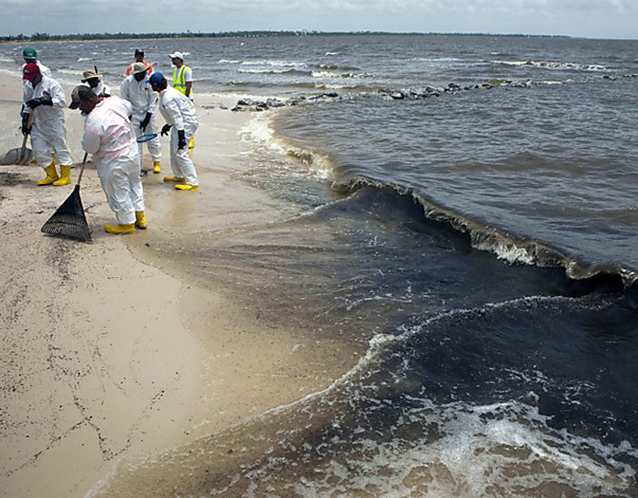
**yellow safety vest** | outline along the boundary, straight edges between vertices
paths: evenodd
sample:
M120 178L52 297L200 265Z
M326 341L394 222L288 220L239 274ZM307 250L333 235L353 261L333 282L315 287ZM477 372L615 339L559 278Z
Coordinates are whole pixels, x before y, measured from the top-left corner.
M173 87L180 92L186 96L186 88L185 73L186 69L191 69L186 66L182 65L179 69L176 67L173 68ZM188 98L193 98L193 93L191 87L191 93Z

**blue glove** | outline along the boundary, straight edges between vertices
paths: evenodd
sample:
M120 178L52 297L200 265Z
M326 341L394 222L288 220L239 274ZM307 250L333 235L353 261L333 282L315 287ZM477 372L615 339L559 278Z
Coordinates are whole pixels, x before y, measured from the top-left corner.
M160 133L163 136L169 135L168 134L170 130L171 126L172 125L166 124L165 123Z
M39 98L34 98L36 99L32 99L26 102L26 104L29 108L33 110L42 105L41 99Z
M184 148L187 144L187 142L185 138L185 131L183 130L178 130L178 149L180 150Z
M152 113L148 112L147 112L146 116L142 122L140 124L140 128L142 132L145 132L147 127L149 124L151 119Z
M23 135L27 135L30 133L31 129L28 124L29 116L29 114L25 113L26 114L22 114L22 123L21 130Z
M47 93L46 93L41 97L39 98L40 104L43 105L48 106L52 106L53 104L53 102L51 96Z

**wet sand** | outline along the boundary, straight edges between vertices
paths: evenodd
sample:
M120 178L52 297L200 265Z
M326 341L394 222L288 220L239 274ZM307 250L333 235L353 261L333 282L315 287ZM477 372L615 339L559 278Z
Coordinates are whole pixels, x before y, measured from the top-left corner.
M230 228L272 217L278 206L266 194L235 178L247 146L237 134L250 118L249 113L231 113L232 102L198 95L200 122L193 157L200 176L201 192L178 192L160 180L169 173L167 139L163 140L162 175L150 174L143 179L149 229L125 236L107 235L100 226L113 220L92 163L87 166L80 190L94 241L89 245L40 234L40 227L72 191L73 187L40 187L34 182L45 175L37 166L0 166L0 257L0 292L3 297L0 306L0 497L80 497L113 474L122 462L137 464L209 434L222 432L267 410L294 401L329 384L357 360L351 353L305 338L303 333L261 321L255 307L188 270L187 256L171 253L171 238L188 236L190 223L209 223L212 229ZM0 74L1 152L21 145L18 113L21 99L19 77ZM79 112L66 109L68 141L74 160L81 160L80 141L82 122ZM150 168L150 158L145 150L145 165ZM77 180L78 169L72 170L73 183Z

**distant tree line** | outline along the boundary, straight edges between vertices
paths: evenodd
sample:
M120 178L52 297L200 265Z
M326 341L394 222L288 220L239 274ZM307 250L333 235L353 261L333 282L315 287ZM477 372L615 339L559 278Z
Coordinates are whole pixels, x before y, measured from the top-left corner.
M29 36L21 34L17 35L0 36L0 41L64 41L87 40L108 40L131 39L160 39L183 38L201 38L220 37L243 36L281 36L286 35L307 34L304 32L289 32L255 31L227 32L207 33L187 31L185 32L167 33L163 32L151 33L96 33L74 34L55 35L37 32Z
M54 35L37 32L31 35L16 35L0 36L0 42L24 42L47 41L68 41L142 39L202 38L223 37L264 37L287 36L307 36L362 35L412 35L445 36L449 35L458 36L502 36L535 37L537 35L473 33L399 33L376 31L339 32L307 31L243 31L202 33L189 31L174 33L94 33ZM564 36L551 36L562 38Z

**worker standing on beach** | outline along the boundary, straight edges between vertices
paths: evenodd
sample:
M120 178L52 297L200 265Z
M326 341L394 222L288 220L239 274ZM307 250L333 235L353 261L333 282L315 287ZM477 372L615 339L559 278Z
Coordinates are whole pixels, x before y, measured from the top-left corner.
M157 134L157 118L155 113L158 100L158 94L154 92L147 80L148 67L139 61L133 64L131 75L126 77L120 86L120 94L121 98L129 102L133 108L133 113L131 118L131 122L136 133L143 134ZM161 145L158 137L146 142L149 151L153 160L154 171L155 175L161 173L160 161L161 153ZM140 160L142 151L143 144L140 144Z
M148 75L152 74L154 70L153 65L144 61L145 54L143 50L138 48L135 51L134 55L135 61L130 64L125 72L125 76L129 76L133 74L133 68L134 64L139 63L143 64L148 70Z
M118 225L108 224L103 225L106 232L113 234L128 234L135 232L135 226L144 230L147 226L144 208L143 191L140 175L138 148L134 131L128 116L133 113L132 104L116 96L101 100L88 86L77 86L72 93L71 109L80 109L86 116L82 141L82 147L87 152L93 154L99 178L111 209L116 215Z
M51 70L37 59L37 52L34 48L30 47L25 47L23 50L23 56L25 63L22 67L22 70L24 70L25 65L29 63L35 63L39 68L42 75L51 78L52 76ZM25 82L25 84L29 82Z
M42 75L52 79L52 74L51 70L37 59L37 52L34 48L30 47L25 47L23 50L23 58L25 62L22 67L20 71L24 71L24 67L29 63L33 63L37 64L39 68ZM23 85L30 85L30 82L27 80L23 80ZM50 149L51 157L55 160L53 152ZM24 106L21 112L21 114L24 110Z
M184 55L180 52L175 52L169 55L173 65L173 87L192 101L194 101L194 96L192 87L193 85L193 80L192 69L189 67L184 65ZM192 136L190 141L189 148L194 148L194 136Z
M66 144L66 134L65 121L63 109L66 103L64 93L59 83L53 79L42 75L39 66L35 63L29 63L24 66L23 73L23 80L27 82L23 87L22 133L26 135L31 134L31 141L35 158L39 166L43 167L47 176L43 179L38 181L37 185L47 185L64 186L70 184L70 172L72 160ZM51 156L52 150L60 165L61 175L57 174L55 162ZM32 114L32 118L29 126L29 119Z
M96 69L83 72L83 79L81 79L81 83L87 83L89 86L97 96L102 98L109 97L112 93L112 89L102 81L101 76Z
M168 135L169 129L171 133L170 142L170 152L171 166L174 176L164 178L164 182L176 182L175 188L183 191L199 190L199 184L197 174L193 163L188 154L187 146L189 140L195 133L199 125L195 112L194 103L174 88L169 87L166 79L161 73L157 72L150 76L149 81L154 91L159 92L159 109L166 122L161 131L161 135Z

